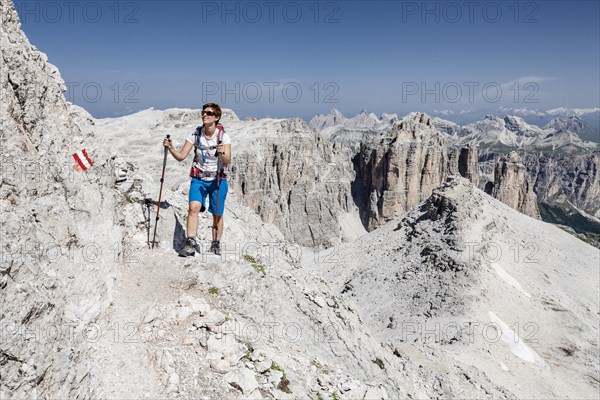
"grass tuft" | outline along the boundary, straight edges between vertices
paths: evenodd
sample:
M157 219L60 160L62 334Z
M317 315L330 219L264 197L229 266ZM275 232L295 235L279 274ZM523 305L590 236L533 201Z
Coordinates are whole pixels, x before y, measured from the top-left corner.
M253 268L258 272L264 274L262 275L266 275L265 268L265 266L256 258L250 255L244 255L244 259L248 261Z

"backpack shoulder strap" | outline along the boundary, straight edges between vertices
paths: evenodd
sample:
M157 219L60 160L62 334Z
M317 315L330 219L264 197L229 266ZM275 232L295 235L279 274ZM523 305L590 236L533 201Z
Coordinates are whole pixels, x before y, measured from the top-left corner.
M198 126L194 134L195 135L194 150L194 162L198 161L197 160L197 151L200 144L200 138L202 130L202 126Z

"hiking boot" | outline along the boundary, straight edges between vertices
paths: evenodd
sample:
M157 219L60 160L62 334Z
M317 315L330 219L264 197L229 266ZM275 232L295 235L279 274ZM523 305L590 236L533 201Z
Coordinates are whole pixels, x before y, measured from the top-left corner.
M221 255L221 253L220 242L216 240L213 240L211 244L211 247L209 251L214 253L216 255Z
M192 237L188 237L185 246L179 251L179 256L183 257L194 256L196 251L196 242L194 238Z

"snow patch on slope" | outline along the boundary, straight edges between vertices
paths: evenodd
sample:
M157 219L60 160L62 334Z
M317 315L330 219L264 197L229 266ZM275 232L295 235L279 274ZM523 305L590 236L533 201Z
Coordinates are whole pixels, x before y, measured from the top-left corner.
M498 325L499 332L498 333L502 341L504 341L509 347L512 353L518 357L528 362L533 363L541 367L547 367L547 365L543 359L532 349L524 343L523 339L520 338L516 332L515 332L495 314L491 310L489 312L490 321Z

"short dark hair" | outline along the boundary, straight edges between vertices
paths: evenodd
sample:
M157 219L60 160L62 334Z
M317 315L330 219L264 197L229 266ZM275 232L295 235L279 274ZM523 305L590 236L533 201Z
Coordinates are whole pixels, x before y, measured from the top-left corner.
M218 117L217 124L220 122L221 114L222 116L222 111L219 105L214 103L207 103L202 106L202 110L204 110L207 108L212 108L216 116Z

